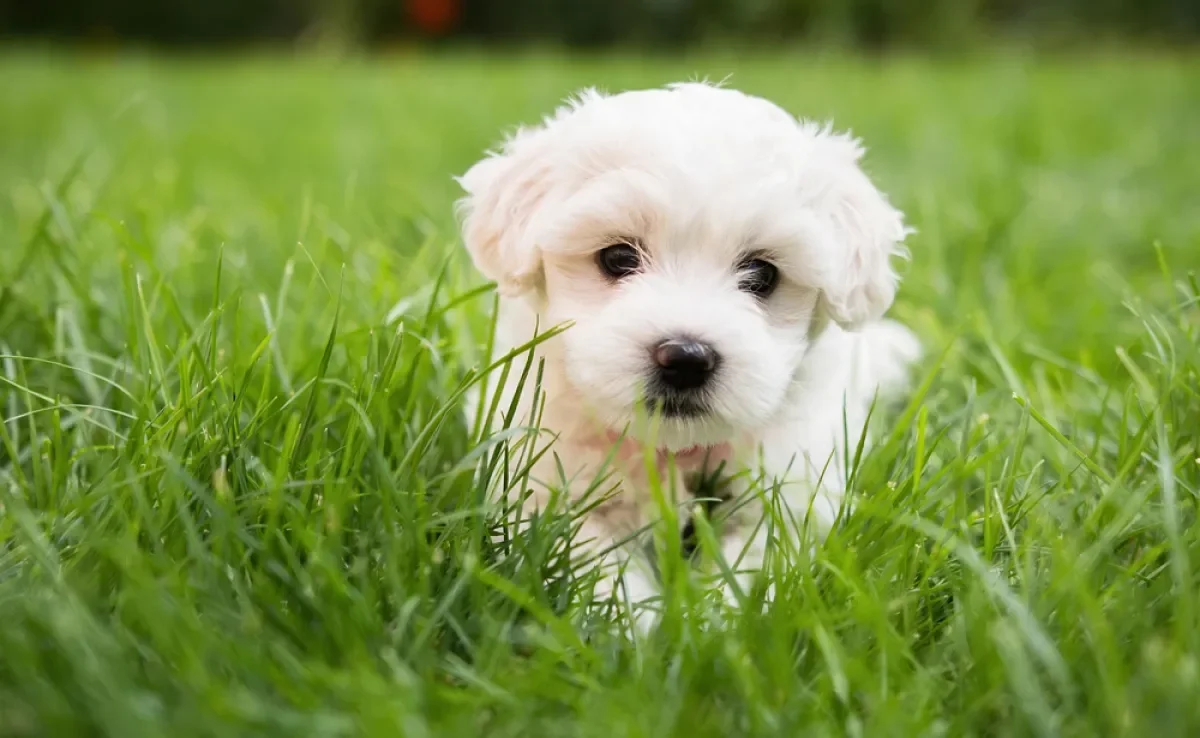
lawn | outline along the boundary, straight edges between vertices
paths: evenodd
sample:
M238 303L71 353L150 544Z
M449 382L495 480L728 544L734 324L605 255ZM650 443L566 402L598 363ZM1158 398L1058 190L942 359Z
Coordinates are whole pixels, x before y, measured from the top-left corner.
M0 556L0 736L740 736L1190 736L1200 734L1200 201L1200 59L1128 53L1036 60L1005 54L951 62L798 56L567 60L559 57L425 56L341 63L261 57L214 59L94 58L28 51L0 54ZM819 550L771 570L778 601L764 612L723 610L705 580L668 561L664 622L649 638L633 640L602 613L586 610L562 554L568 520L544 519L524 538L492 540L498 517L481 492L502 471L495 447L461 420L461 391L484 368L492 299L461 256L452 211L457 175L514 124L533 119L584 84L614 89L731 74L730 83L864 136L870 169L919 229L894 315L916 328L929 349L913 399L879 415L879 443L857 462L854 511Z

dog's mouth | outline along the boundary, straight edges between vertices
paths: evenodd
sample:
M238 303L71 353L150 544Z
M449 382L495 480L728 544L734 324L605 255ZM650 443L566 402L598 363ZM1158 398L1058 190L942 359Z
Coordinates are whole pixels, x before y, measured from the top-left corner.
M732 445L726 441L712 444L695 444L674 450L663 447L655 448L655 459L660 468L665 468L668 463L673 462L680 471L695 471L714 470L722 467L729 462L732 456ZM616 445L617 459L630 460L640 458L642 451L642 443L611 430L606 432L602 444Z
M698 444L676 451L672 455L677 465L684 468L694 469L692 468L704 469L724 463L730 451L730 447L728 443L712 445L704 445ZM668 452L659 450L659 454L665 457Z

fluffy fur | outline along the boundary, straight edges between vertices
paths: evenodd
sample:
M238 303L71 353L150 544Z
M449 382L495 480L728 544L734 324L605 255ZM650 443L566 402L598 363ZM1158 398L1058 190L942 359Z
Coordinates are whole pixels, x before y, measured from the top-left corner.
M546 505L555 486L574 498L584 494L606 467L615 472L620 491L588 514L577 540L589 552L605 551L603 596L621 583L634 603L656 595L637 540L618 545L656 516L645 453L683 472L671 494L686 499L688 473L724 463L726 472L744 469L778 480L782 501L823 534L835 519L845 489L840 463L843 438L856 444L875 394L898 390L920 349L908 329L882 318L894 300L898 279L892 263L909 231L902 217L858 166L864 150L857 140L815 123L800 121L766 100L708 84L690 83L608 96L587 90L535 126L520 129L458 179L466 194L460 203L465 244L479 272L499 284L498 349L503 351L526 343L537 330L569 322L569 329L538 347L544 370L541 424L558 438L536 469L532 505ZM657 417L639 412L656 343L681 335L697 337L718 350L722 361L705 397L707 412L699 417ZM767 544L756 506L749 504L721 527L723 554L749 576L762 562ZM636 243L644 256L641 271L617 281L602 274L596 252L616 242ZM779 287L765 300L739 289L738 265L754 254L779 268ZM530 393L524 393L521 419L535 418ZM513 383L497 389L510 400Z

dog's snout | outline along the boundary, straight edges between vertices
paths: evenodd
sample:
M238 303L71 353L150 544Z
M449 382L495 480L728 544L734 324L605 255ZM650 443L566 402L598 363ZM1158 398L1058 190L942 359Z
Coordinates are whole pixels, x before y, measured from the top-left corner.
M661 343L655 348L654 357L661 380L667 385L677 390L693 390L702 387L709 379L715 370L720 357L711 345L691 339L669 339Z

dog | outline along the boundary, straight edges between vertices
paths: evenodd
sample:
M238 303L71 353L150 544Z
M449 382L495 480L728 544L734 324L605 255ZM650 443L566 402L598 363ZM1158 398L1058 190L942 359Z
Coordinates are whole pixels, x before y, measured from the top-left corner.
M501 387L493 376L483 392L500 392L502 408L516 400L519 419L552 431L552 447L532 466L533 489L522 510L548 507L556 492L578 502L605 473L615 479L616 493L587 508L575 537L579 559L601 568L595 595L635 606L655 600L658 587L640 536L657 515L656 488L681 501L695 493L695 480L718 469L727 474L722 500L732 500L754 479L767 479L789 514L820 538L832 527L844 503L846 474L840 463L848 440L853 454L874 400L901 392L922 348L911 330L885 317L900 282L893 261L908 256L904 243L913 229L859 166L865 151L858 139L823 124L798 119L770 101L719 85L690 82L608 95L588 89L570 98L539 124L518 129L456 179L465 193L457 204L463 242L476 269L497 285L499 300L495 342L498 353L526 345L538 330L568 326L533 349L542 371L539 399L517 393L516 370ZM720 529L720 555L739 572L723 585L732 603L735 587L747 588L766 558L770 536L761 521L767 508L762 496L731 511Z

